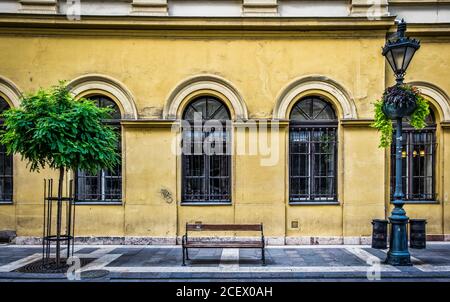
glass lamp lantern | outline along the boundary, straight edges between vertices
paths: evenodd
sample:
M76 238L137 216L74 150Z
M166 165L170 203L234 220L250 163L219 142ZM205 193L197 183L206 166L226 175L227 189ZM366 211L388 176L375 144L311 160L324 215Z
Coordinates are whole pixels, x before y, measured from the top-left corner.
M397 84L401 84L403 81L405 72L409 65L415 53L420 47L420 42L415 39L411 39L405 36L405 32L407 27L406 22L402 19L397 26L397 32L394 38L387 41L385 45L382 50L382 55L386 58L396 77Z

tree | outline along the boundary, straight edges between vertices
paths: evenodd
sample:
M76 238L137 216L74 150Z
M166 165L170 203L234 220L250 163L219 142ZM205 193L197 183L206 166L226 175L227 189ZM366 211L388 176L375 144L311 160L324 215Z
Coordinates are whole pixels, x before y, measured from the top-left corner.
M76 170L81 169L94 174L103 168L112 169L119 163L119 156L117 152L118 136L112 127L104 124L102 120L110 118L111 108L98 108L93 102L83 98L76 100L68 90L63 81L48 90L41 89L33 94L23 95L20 108L11 108L3 113L5 130L0 134L0 143L5 145L8 154L20 154L23 160L27 161L30 171L38 171L42 168L48 167L59 171L58 194L56 226L57 237L61 235L62 196L64 173L66 169ZM60 265L60 242L57 240L56 253L56 264Z

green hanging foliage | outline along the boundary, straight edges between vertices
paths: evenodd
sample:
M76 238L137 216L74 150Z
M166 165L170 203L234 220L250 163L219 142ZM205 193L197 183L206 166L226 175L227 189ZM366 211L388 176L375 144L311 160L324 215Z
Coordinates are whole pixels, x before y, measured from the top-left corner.
M401 85L388 88L383 94L382 99L375 102L374 105L374 110L375 114L374 121L371 126L377 129L381 134L380 143L379 148L386 148L390 146L392 142L393 132L394 131L392 121L385 114L382 109L385 99L389 96L390 101L391 99L399 100L407 98L410 103L412 97L416 104L416 108L410 117L410 124L416 129L421 129L427 126L425 121L430 112L428 103L419 92L416 87L409 85ZM397 98L393 95L396 91L400 91Z
M22 158L28 162L31 171L38 171L46 166L55 169L70 169L75 170L80 169L96 174L101 168L112 169L119 163L119 156L117 152L118 136L112 127L104 124L101 120L110 118L111 109L98 107L91 101L83 98L76 101L62 81L56 86L47 90L41 89L35 93L22 96L20 108L11 108L3 113L5 130L0 134L0 143L5 145L8 154L21 154Z
M426 100L420 95L417 96L416 102L417 106L415 110L411 116L410 117L410 123L413 127L417 129L421 129L427 126L426 122L425 122L427 117L430 113L429 105L427 100Z
M392 139L393 129L392 120L389 119L384 113L382 109L383 103L381 99L374 104L375 110L375 115L374 122L371 126L377 129L381 134L380 143L379 147L385 148L390 146Z

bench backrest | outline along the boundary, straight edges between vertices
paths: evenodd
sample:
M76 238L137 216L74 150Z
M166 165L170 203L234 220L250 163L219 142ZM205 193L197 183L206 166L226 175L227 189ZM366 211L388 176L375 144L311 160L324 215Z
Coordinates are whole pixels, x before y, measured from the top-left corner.
M186 231L261 231L262 233L263 228L263 224L186 224Z

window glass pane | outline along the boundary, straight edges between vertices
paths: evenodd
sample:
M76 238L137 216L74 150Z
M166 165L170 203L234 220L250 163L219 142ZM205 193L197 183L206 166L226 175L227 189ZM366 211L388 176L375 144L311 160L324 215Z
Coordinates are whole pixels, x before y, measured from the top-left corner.
M105 177L104 182L105 180L105 199L108 200L117 200L121 198L121 179L117 177Z
M222 106L215 111L214 111L210 117L213 119L221 120L225 120L229 119L229 114L226 108Z
M223 200L227 199L227 191L228 193L226 179L224 182L224 179L220 178L210 178L209 181L210 196L211 200Z
M221 110L221 109L225 109L221 102L217 102L213 99L207 99L207 116L204 118L208 120L215 119L215 113Z
M209 157L210 163L210 170L209 172L211 177L226 177L228 174L228 170L227 172L228 166L228 160L227 155L214 155Z
M310 117L311 115L312 119L317 119L318 115L329 105L325 102L319 101L313 101L312 104L312 111Z
M86 197L84 197L88 200L94 200L99 199L98 197L99 193L100 185L99 187L98 177L94 176L95 177L85 177L85 187L83 191L82 191Z
M291 120L300 121L308 120L309 118L309 117L305 112L301 111L299 107L294 107L293 111L291 113Z
M3 190L5 197L6 200L11 200L12 194L12 177L5 177L3 180L4 186L4 190Z
M202 155L193 155L185 158L187 167L186 172L187 177L188 176L205 176L204 173L204 156Z
M328 105L320 112L316 118L318 120L331 120L335 119L334 112L332 108Z
M290 200L292 201L309 200L309 188L310 182L308 177L291 177L290 184Z
M192 106L190 106L186 111L185 115L185 119L188 120L194 120L196 118L201 118L202 116L202 112L197 112L195 108Z
M312 100L310 99L306 99L302 101L297 103L293 108L291 114L291 120L310 120L311 118L312 112Z
M6 151L4 146L0 146L0 169L1 175L9 174L6 171L6 167L5 169L6 163L5 159L6 157Z
M322 99L318 97L308 98L303 99L296 103L292 109L291 113L290 120L295 121L303 121L334 120L336 119L334 111L332 107L329 103Z
M205 189L204 182L204 178L186 178L184 184L185 195L186 201L196 201L203 200L204 198Z
M333 197L333 178L321 177L315 177L314 184L315 182L315 189L314 187L315 195L315 199L317 200L332 199Z

